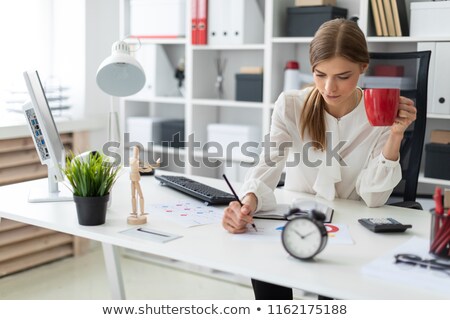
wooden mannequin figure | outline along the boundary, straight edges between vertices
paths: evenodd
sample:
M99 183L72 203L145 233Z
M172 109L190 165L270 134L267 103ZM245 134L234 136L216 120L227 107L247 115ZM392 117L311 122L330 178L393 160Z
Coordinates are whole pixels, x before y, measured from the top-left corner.
M160 162L160 159L157 160L157 165L154 167L148 164L144 164L142 168L139 165L139 148L136 146L134 146L133 151L133 157L130 158L130 170L131 189L132 211L130 215L127 220L128 224L136 225L145 224L147 221L146 213L144 213L144 198L142 190L140 184L140 172L144 172L146 173L151 172L154 168L159 166ZM137 200L139 200L139 213L137 210Z

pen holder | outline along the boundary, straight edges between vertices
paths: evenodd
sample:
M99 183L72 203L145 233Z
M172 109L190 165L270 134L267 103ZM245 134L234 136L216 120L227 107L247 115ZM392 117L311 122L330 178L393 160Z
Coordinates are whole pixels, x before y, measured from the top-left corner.
M447 214L436 214L435 209L430 210L431 215L430 236L430 253L437 257L446 259L450 259L450 216Z

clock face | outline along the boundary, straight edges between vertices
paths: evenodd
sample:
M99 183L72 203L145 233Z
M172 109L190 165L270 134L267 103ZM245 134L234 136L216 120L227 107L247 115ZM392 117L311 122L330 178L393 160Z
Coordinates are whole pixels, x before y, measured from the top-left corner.
M299 259L310 259L323 250L327 242L327 233L323 224L308 218L300 217L289 221L288 222L283 230L282 237L283 245L290 255Z

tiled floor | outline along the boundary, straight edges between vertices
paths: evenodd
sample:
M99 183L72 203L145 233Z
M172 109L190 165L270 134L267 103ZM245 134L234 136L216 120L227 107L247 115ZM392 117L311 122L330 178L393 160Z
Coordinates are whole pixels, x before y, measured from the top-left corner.
M26 271L5 277L0 279L0 299L111 299L100 245L95 245L88 253L78 258L68 258ZM238 279L238 283L225 279L234 276L222 274L215 275L211 273L202 275L192 271L179 269L176 262L172 267L131 257L126 253L121 259L124 282L127 299L167 299L171 300L180 299L253 299L253 292L247 279Z

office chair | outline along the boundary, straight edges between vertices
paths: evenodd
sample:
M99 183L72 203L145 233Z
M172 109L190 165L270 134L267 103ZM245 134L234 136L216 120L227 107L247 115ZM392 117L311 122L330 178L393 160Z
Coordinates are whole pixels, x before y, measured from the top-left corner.
M392 193L391 197L403 197L403 202L397 202L387 201L391 205L400 206L415 209L422 209L420 203L416 202L416 195L425 134L427 115L427 95L429 62L432 51L422 51L420 52L387 52L383 53L373 52L370 53L370 60L369 69L366 75L371 76L380 65L387 66L385 65L403 66L405 83L400 86L401 95L414 100L417 110L417 118L406 131L401 145L400 154L400 162L402 169L402 180Z

